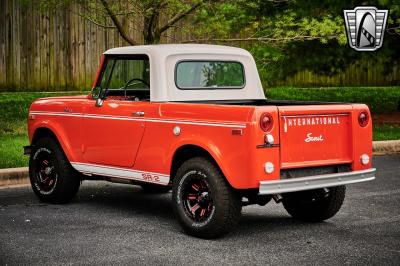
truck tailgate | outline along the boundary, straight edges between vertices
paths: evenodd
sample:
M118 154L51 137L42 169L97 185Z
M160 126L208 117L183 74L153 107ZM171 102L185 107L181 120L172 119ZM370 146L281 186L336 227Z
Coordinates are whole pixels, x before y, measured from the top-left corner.
M351 105L321 105L319 106L308 106L306 111L300 106L282 106L278 107L279 111L280 127L280 139L281 169L289 168L308 167L322 165L344 164L352 162L352 109Z

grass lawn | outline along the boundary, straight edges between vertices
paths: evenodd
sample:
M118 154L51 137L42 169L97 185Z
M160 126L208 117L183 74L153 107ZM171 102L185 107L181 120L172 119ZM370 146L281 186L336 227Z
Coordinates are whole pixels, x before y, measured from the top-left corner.
M86 94L86 92L80 93L41 93L35 92L33 93L0 93L0 168L6 168L27 166L28 162L28 157L23 155L23 146L28 145L27 128L26 120L29 107L32 101L37 98L55 96L77 94ZM339 88L329 89L332 98L327 98L326 91L319 89L311 89L312 93L307 90L309 89L280 88L275 88L270 90L268 97L274 99L320 100L327 101L341 101L346 102L346 99L344 95L349 95L350 99L347 102L361 102L354 98L356 94L348 92L349 88L344 89L346 93L340 93ZM387 140L400 139L400 127L385 125L374 126L373 133L373 140ZM386 102L380 101L391 109L395 108L396 100L396 96L398 101L397 91L400 91L399 87L394 88L383 88L390 96L380 95L380 97L387 100ZM374 110L382 110L383 106L379 105L379 101L373 100ZM376 95L376 88L369 90L374 95ZM364 96L365 99L373 99L373 96ZM317 94L322 95L320 99L316 98ZM391 104L387 105L388 98ZM355 89L360 91L360 88Z
M28 145L28 137L25 135L0 135L0 168L6 168L26 166L28 165L28 156L23 156L23 146Z
M373 140L400 140L400 127L391 125L381 125L377 126L373 126Z
M0 168L6 168L26 166L28 165L28 156L23 155L23 146L29 145L29 142L27 134L27 122L28 110L31 102L38 98L56 96L82 94L77 92L71 93L40 93L36 92L30 93L21 92L19 93L0 93Z

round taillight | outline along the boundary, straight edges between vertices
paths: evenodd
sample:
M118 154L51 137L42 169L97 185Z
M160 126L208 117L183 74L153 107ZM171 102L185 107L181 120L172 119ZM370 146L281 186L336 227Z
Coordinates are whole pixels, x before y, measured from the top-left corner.
M369 121L369 116L368 112L364 111L363 111L359 113L358 120L360 126L363 127L367 126L367 125Z
M260 118L260 126L262 130L266 132L270 131L273 125L273 120L272 116L268 113L263 113Z

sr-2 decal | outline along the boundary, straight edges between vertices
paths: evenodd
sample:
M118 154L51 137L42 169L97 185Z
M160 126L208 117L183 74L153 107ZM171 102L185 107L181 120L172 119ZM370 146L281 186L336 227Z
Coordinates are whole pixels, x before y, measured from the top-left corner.
M71 162L71 165L77 170L83 173L92 175L92 174L112 177L124 179L128 179L166 185L168 184L170 180L169 176L164 174L158 173L154 173L146 172L138 170L122 168L118 167L113 167L102 165L84 163L76 162Z

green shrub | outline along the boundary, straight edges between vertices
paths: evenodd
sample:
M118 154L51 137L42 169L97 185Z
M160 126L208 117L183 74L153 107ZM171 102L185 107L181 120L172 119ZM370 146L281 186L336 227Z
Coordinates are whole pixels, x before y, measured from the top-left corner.
M372 113L383 113L399 111L400 105L400 87L364 87L328 88L303 88L281 87L276 88L266 88L266 97L270 99L283 100L316 101L333 102L359 103L363 103L368 105Z

